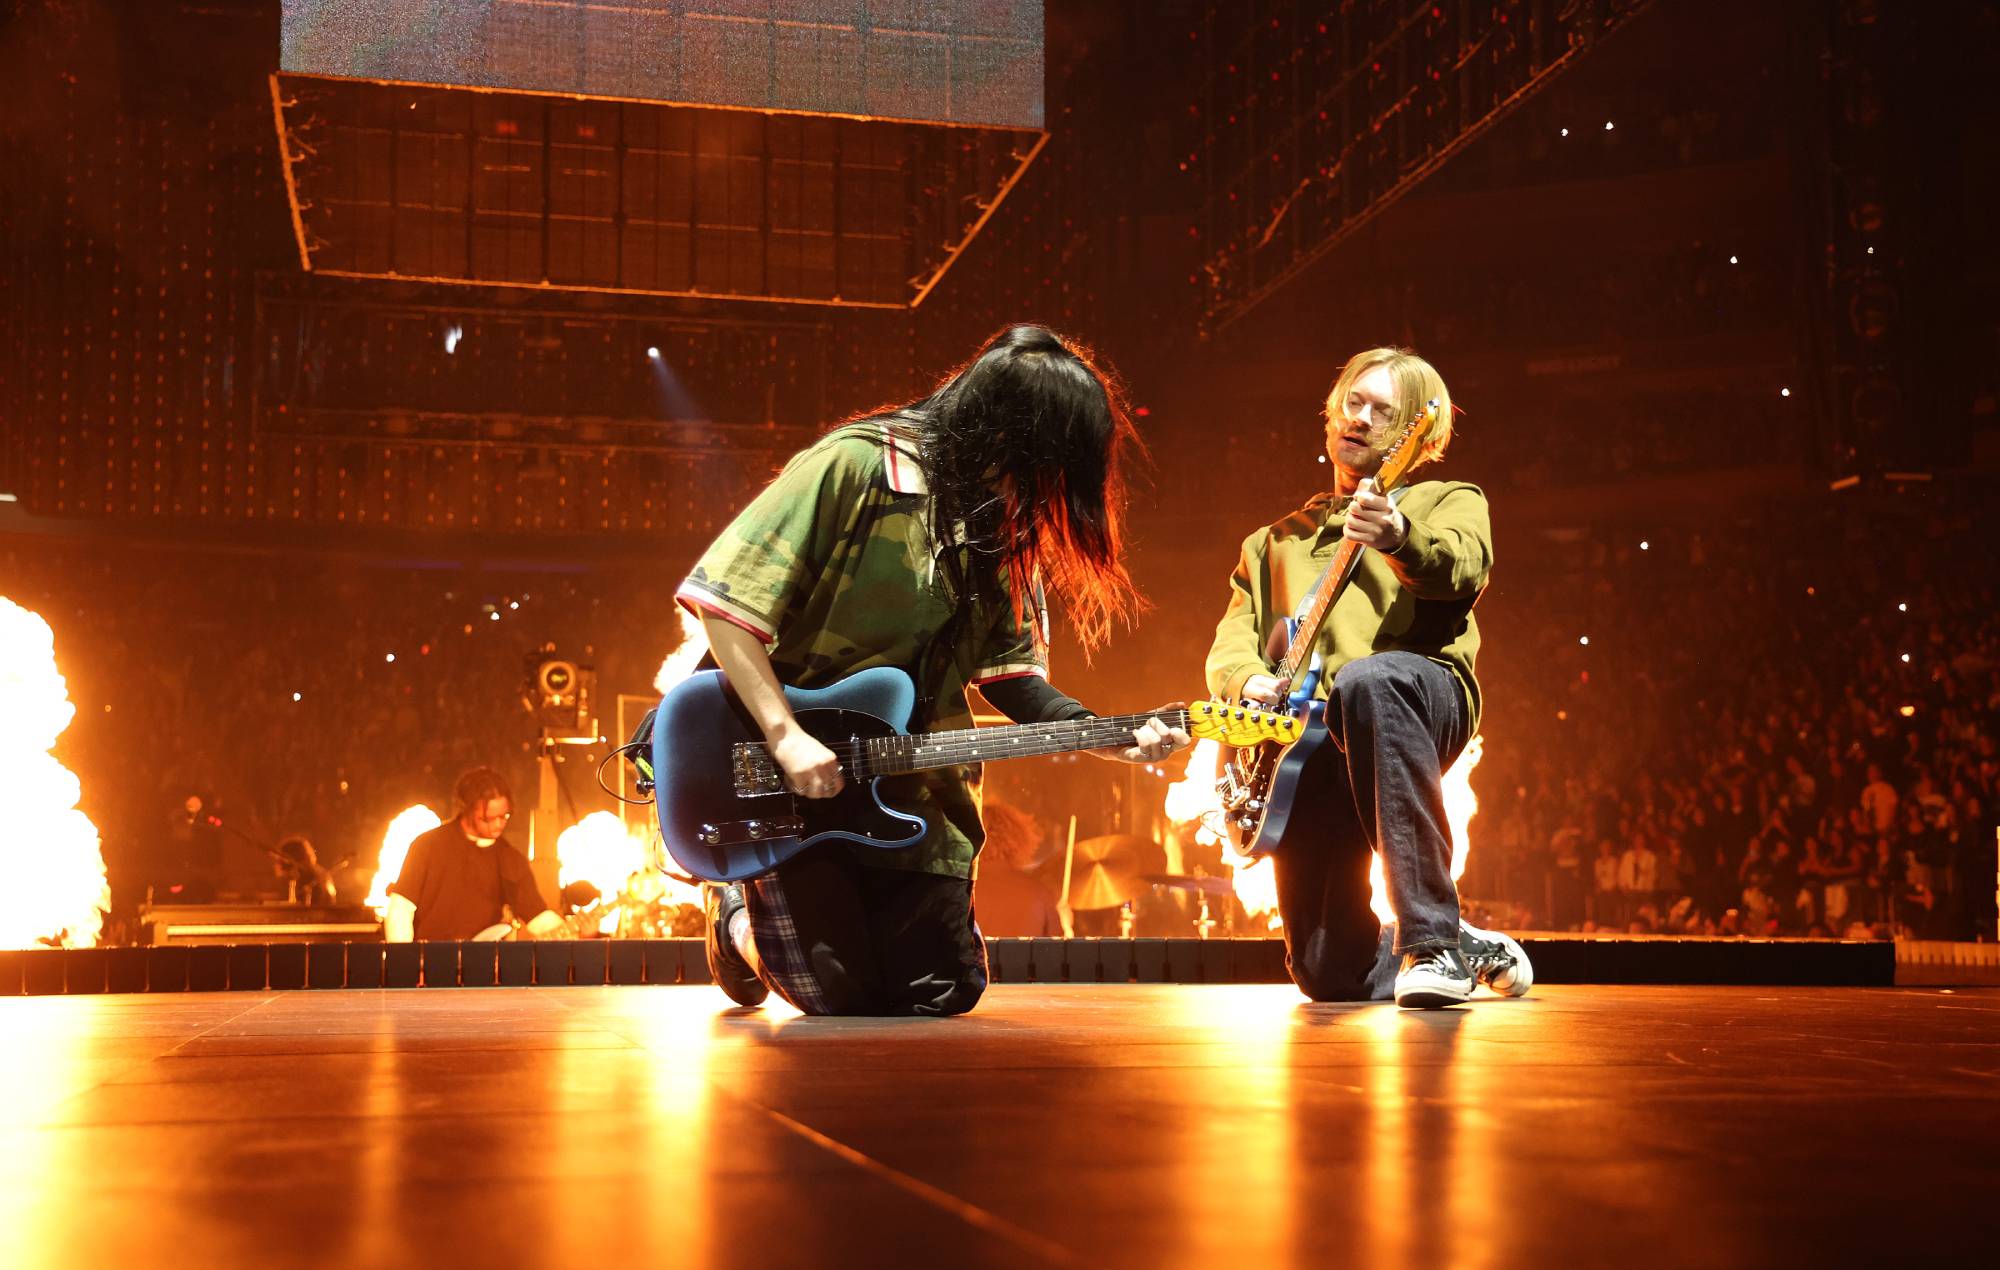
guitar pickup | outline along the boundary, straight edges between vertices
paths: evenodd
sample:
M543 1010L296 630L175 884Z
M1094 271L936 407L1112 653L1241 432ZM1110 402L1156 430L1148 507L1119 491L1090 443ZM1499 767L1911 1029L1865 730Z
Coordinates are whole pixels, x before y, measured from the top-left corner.
M760 818L719 824L703 823L698 832L699 841L708 846L724 846L800 835L805 828L803 820L793 817Z

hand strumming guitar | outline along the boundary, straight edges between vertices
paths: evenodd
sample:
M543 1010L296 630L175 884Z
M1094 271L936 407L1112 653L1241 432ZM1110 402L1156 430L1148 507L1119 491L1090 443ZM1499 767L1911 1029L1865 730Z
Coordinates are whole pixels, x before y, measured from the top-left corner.
M772 758L783 773L787 787L800 796L817 799L835 797L846 785L837 758L832 751L794 722L790 728L781 728L770 744Z
M1241 691L1243 700L1269 706L1279 705L1279 681L1275 676L1264 674L1253 674L1245 682Z

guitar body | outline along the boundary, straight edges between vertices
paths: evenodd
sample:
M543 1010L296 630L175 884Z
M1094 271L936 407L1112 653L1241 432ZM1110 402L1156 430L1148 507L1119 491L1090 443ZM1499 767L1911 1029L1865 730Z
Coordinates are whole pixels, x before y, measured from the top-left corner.
M1330 739L1326 725L1326 702L1309 702L1300 721L1300 733L1291 745L1266 742L1243 755L1222 783L1222 809L1231 847L1243 856L1265 856L1277 850L1292 822L1292 808L1298 804L1298 787Z
M664 846L681 869L710 882L736 882L765 873L820 842L843 842L888 849L912 846L923 838L929 826L917 812L893 807L879 792L880 780L852 781L833 799L809 799L785 793L740 796L736 788L735 748L742 743L763 744L763 735L718 670L696 673L674 687L661 703L652 733L656 808ZM860 672L823 689L783 689L794 715L809 733L827 745L906 733L915 704L915 687L904 671L880 666Z
M1298 741L1282 751L1271 777L1265 811L1254 832L1246 835L1247 843L1246 853L1254 856L1275 852L1289 830L1292 810L1298 805L1298 792L1306 771L1330 742L1330 733L1325 720L1326 701L1316 699L1307 709L1304 729Z

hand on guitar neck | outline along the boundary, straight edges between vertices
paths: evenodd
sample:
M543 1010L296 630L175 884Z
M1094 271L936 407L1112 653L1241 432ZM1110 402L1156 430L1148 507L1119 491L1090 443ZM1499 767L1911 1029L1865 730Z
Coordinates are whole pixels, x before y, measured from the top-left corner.
M1159 713L1131 732L1132 744L1119 748L1093 749L1086 752L1103 759L1134 764L1142 764L1162 760L1193 744L1188 732L1184 727L1174 726L1161 716L1185 710L1185 703L1176 702L1161 709Z
M1391 498L1381 492L1375 478L1369 477L1359 481L1346 514L1343 537L1350 541L1385 552L1397 550L1408 537L1408 522ZM1284 686L1277 676L1258 673L1249 677L1241 688L1244 701L1275 707L1284 695ZM1270 655L1274 658L1283 653L1281 648Z
M1380 491L1375 478L1364 478L1357 487L1347 512L1343 536L1347 539L1383 552L1397 550L1408 537L1408 522L1389 497Z

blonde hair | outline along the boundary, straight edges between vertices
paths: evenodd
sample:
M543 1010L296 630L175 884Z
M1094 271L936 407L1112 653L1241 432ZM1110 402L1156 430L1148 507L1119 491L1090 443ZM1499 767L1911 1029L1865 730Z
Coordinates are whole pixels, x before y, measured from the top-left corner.
M1442 458L1453 435L1453 410L1448 390L1435 367L1406 348L1384 347L1370 349L1355 355L1346 363L1325 400L1324 413L1329 442L1345 418L1345 401L1356 381L1377 366L1386 366L1395 386L1397 405L1392 431L1405 426L1424 402L1437 401L1436 419L1412 468Z

